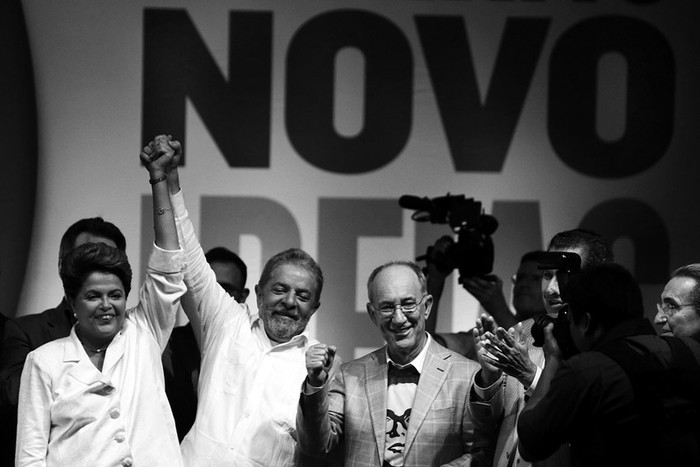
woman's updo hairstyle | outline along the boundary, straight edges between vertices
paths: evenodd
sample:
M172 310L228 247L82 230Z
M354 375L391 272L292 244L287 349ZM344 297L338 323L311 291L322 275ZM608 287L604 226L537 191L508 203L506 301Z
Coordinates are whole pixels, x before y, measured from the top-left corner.
M67 253L61 262L59 273L62 281L65 295L71 300L75 299L85 279L93 272L102 272L114 274L121 280L126 296L129 294L131 287L132 271L125 252L102 243L86 243L74 248Z

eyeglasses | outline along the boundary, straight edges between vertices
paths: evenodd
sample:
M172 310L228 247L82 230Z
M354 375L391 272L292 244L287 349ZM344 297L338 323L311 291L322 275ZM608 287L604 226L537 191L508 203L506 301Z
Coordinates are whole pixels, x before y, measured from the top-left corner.
M375 308L383 317L387 318L393 316L397 308L401 309L404 315L410 315L416 312L420 305L423 303L427 296L426 293L418 302L408 301L401 304L385 304L379 308Z
M656 304L658 312L665 314L674 314L680 310L681 308L694 305L692 303L686 304L678 304L670 302L665 302L663 303L658 303Z

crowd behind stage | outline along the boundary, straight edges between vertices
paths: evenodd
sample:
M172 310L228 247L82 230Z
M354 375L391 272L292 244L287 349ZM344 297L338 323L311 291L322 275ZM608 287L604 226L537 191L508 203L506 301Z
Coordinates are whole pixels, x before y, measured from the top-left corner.
M101 217L78 219L60 237L58 267L64 293L55 308L10 320L0 315L0 465L95 466L437 466L700 465L700 264L691 263L673 270L660 296L653 325L645 316L640 287L631 273L617 263L607 238L581 228L562 231L550 240L545 251L524 252L508 291L502 278L492 274L459 277L459 284L480 302L483 312L472 329L454 333L434 332L440 299L454 262L451 237L441 238L429 249L424 267L404 258L377 265L367 279L367 315L386 345L357 359L342 363L332 342L311 338L306 325L322 304L323 272L314 258L294 245L268 259L253 289L258 312L251 311L246 265L234 252L220 246L204 252L189 216L178 170L183 147L168 135L157 135L131 163L142 163L153 197L153 242L144 282L134 286L138 304L128 310L125 303L132 290L132 271L126 252L126 240L118 227ZM189 317L187 326L174 327L180 309Z

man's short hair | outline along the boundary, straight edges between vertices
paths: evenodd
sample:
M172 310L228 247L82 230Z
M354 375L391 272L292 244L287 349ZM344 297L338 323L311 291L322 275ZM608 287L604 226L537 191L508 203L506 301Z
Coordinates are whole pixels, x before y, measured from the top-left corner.
M286 264L293 264L302 268L311 274L315 278L317 287L316 296L316 300L319 302L323 286L324 280L321 268L311 256L303 250L298 248L290 248L271 257L266 263L261 274L259 285L262 287L269 281L273 271L279 266Z
M566 287L568 298L569 311L574 321L579 322L584 313L589 313L592 318L593 326L609 329L626 320L641 318L644 316L644 311L642 295L638 284L630 272L620 265L615 263L599 263L586 268L579 273L572 275Z
M404 266L410 268L416 275L419 281L422 295L427 293L427 280L425 275L420 267L415 262L402 260L394 260L396 261L391 261L379 266L373 270L369 277L367 282L368 298L371 303L373 299L372 294L372 285L378 274L385 269L392 266Z
M242 278L242 282L245 286L247 279L247 267L243 260L234 252L224 247L214 247L205 254L206 261L210 264L213 262L233 263L240 271Z
M121 280L127 297L131 289L132 271L125 252L121 250L102 243L86 243L68 251L61 262L59 273L63 284L65 295L74 301L86 278L93 272L103 272L113 274Z
M687 277L695 280L695 286L692 291L690 297L693 307L698 312L700 312L700 263L693 263L677 268L671 275L671 279L678 277Z
M59 268L63 257L74 247L77 237L82 233L86 233L110 239L115 243L117 250L126 251L126 241L124 236L118 227L112 223L104 220L101 216L92 218L84 218L77 221L68 228L61 238L59 249Z
M554 249L581 249L585 257L580 259L586 263L581 266L586 267L596 264L614 262L614 254L610 245L602 236L595 232L583 229L575 229L557 233L551 240L547 248L548 251Z

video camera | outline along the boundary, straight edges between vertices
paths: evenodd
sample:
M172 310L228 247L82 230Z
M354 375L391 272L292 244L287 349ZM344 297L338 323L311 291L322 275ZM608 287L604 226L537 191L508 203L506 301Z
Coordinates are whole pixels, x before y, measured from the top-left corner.
M477 276L483 276L489 274L493 269L494 251L493 241L490 236L498 228L498 222L494 217L483 213L481 202L468 198L463 195L447 195L431 199L408 195L400 196L399 205L403 208L416 211L410 217L417 222L424 222L429 221L436 224L448 224L454 232L458 234L458 240L450 244L446 252L441 258L438 267L448 273L455 269L459 270L460 277Z
M566 293L566 286L571 275L577 273L581 270L581 259L578 254L569 252L543 252L537 255L538 269L543 270L555 270L561 298L565 305L560 309L556 318L545 314L535 319L531 331L534 340L533 345L537 347L542 347L544 343L544 329L550 322L554 324L553 333L564 358L567 359L578 352L569 331L568 314L568 297Z

